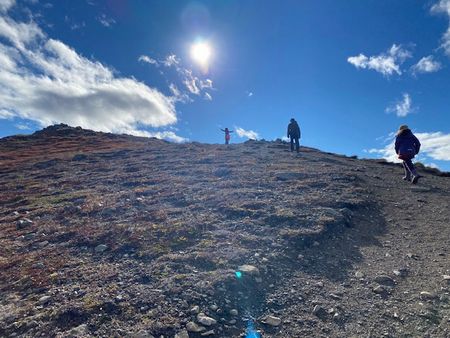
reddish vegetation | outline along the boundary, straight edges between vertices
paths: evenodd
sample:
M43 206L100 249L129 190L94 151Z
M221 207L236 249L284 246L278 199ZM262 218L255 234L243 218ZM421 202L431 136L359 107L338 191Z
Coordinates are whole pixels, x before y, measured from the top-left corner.
M16 136L0 140L0 330L0 336L102 336L183 337L195 322L201 333L189 332L189 337L199 337L206 332L216 337L237 337L244 332L251 316L264 337L341 336L428 336L445 337L449 332L449 285L444 276L450 275L448 263L449 213L448 207L449 179L437 171L420 168L425 177L417 186L401 181L401 167L380 161L359 160L303 147L299 155L288 152L288 145L282 142L249 141L238 145L173 144L159 140L98 133L65 126L54 126L30 136ZM197 315L195 307L218 322L206 328ZM243 264L257 268L237 279L234 272Z

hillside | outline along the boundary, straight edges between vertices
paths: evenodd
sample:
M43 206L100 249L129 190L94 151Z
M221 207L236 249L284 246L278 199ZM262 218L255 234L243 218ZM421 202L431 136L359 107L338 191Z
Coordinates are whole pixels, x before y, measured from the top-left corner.
M450 239L449 177L435 170L420 168L423 179L416 185L402 181L402 167L379 160L360 160L303 147L299 155L291 153L284 142L249 141L228 146L195 143L173 144L161 140L100 133L60 125L47 128L30 136L17 136L0 139L0 337L25 337L245 337L247 327L253 325L263 337L443 337L450 336Z

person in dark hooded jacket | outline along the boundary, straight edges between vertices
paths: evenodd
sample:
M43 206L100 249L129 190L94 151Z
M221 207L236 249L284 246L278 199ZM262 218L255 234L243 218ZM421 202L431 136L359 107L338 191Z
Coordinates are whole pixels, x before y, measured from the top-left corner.
M290 122L287 129L287 137L290 138L290 145L291 153L294 149L294 141L295 143L295 148L298 154L299 150L299 140L301 136L301 134L300 129L298 124L294 118L291 118Z
M395 150L397 155L399 159L403 160L403 165L405 173L404 180L410 181L414 184L416 184L421 176L417 172L412 161L415 155L419 153L421 144L415 135L410 130L407 125L401 125L398 130L395 142Z

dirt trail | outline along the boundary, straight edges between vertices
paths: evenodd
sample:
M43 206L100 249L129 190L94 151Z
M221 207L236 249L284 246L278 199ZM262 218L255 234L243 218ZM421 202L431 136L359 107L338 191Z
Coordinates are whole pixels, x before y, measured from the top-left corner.
M51 127L38 135L0 140L0 154L7 154L0 164L0 336L34 336L167 337L238 337L244 333L250 317L263 337L447 337L450 331L449 274L449 178L438 176L436 171L422 171L425 177L415 186L403 181L400 167L373 160L359 160L302 147L300 155L290 153L286 144L279 142L250 141L240 145L171 144L163 141L95 133L72 128ZM236 271L244 272L238 279Z

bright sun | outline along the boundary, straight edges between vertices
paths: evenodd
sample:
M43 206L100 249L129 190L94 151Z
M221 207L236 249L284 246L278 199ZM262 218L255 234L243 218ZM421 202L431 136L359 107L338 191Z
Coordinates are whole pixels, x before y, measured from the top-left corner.
M198 63L202 66L207 66L209 62L209 60L211 56L211 48L209 44L205 42L200 42L193 44L191 47L191 57Z

